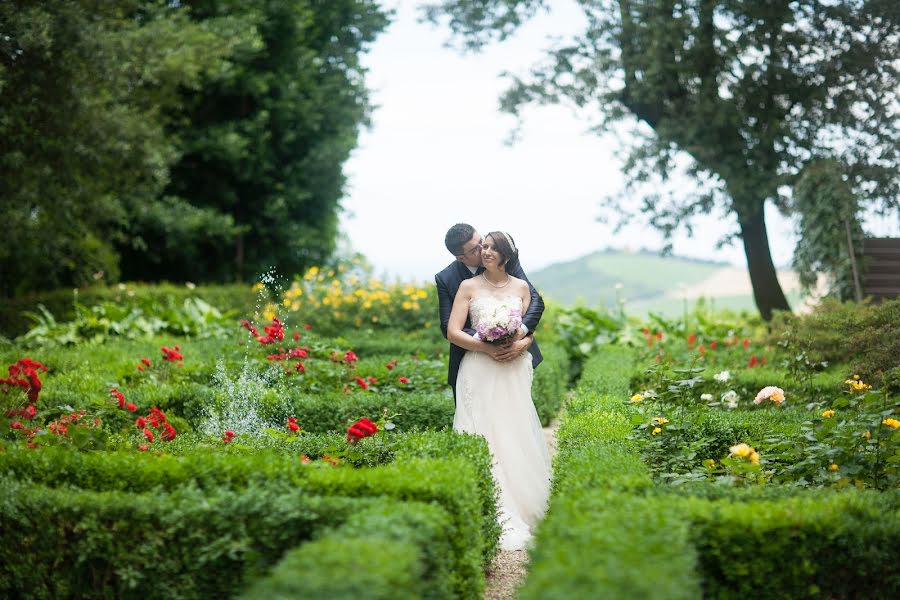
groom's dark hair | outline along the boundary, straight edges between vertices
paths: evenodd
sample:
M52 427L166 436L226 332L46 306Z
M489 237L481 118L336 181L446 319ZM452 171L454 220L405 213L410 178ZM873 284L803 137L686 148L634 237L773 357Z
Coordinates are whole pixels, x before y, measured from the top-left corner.
M475 231L474 227L465 223L457 223L448 230L445 237L445 245L449 252L455 256L459 256L463 254L463 247L472 237Z

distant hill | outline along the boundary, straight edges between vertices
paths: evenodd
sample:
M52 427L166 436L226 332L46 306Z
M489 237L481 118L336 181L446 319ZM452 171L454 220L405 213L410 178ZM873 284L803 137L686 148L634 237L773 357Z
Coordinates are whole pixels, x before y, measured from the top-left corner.
M644 313L651 311L671 315L683 312L685 299L691 304L701 297L712 301L713 305L720 308L755 310L749 278L746 270L726 263L673 256L664 257L652 251L601 250L570 261L557 263L537 271L528 272L528 277L543 296L565 306L614 307L619 298L624 299L627 313ZM802 300L796 278L791 271L779 271L779 281L793 306Z

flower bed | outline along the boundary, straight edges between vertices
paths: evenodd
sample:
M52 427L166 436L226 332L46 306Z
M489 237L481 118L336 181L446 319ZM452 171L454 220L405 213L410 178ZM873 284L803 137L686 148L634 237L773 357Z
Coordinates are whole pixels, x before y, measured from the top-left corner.
M602 352L586 362L582 379L559 429L554 488L548 516L538 529L531 570L519 597L523 598L574 597L650 597L687 598L778 597L801 598L842 597L891 598L900 593L900 549L894 541L900 529L900 491L819 488L813 491L786 485L725 485L704 479L679 485L659 485L641 454L641 440L633 434L644 419L630 403L630 374L635 367L633 354L615 349ZM762 408L748 412L747 430L762 426L773 411ZM740 412L729 414L724 424L740 428ZM652 437L652 428L643 429L645 436Z

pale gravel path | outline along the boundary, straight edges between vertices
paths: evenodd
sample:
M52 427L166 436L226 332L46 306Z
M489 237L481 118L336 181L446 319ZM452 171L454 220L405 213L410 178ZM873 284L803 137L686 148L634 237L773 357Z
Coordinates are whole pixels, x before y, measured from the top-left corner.
M500 550L486 573L486 581L485 600L506 600L515 598L515 594L517 589L525 579L527 559L527 550L505 551ZM555 419L543 430L550 455L552 459L556 452L555 432L559 424L558 419Z

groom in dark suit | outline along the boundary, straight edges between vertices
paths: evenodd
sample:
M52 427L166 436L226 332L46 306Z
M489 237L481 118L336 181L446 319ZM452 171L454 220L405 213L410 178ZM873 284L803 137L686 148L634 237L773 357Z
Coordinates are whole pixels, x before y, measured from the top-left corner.
M445 246L457 259L435 275L439 303L440 323L443 336L447 339L447 330L452 306L461 282L484 271L481 256L482 237L471 225L460 223L451 227L445 237ZM529 281L531 301L522 319L523 325L516 337L504 350L495 357L499 360L510 360L518 356L527 349L532 354L532 364L535 368L543 359L537 344L533 338L533 332L540 320L544 309L544 301ZM466 351L460 347L450 343L448 374L448 382L453 390L454 402L456 399L456 381L461 361ZM528 280L517 260L516 267L508 274L527 281ZM475 333L467 319L464 330L471 335Z

